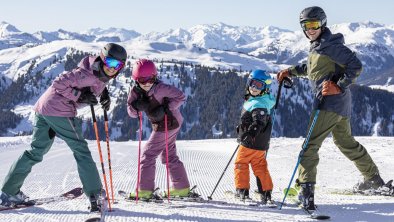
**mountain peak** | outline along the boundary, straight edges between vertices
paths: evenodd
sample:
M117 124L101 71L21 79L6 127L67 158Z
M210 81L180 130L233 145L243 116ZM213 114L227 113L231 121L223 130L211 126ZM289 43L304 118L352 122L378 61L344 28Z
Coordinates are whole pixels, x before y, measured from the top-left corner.
M20 33L21 31L19 30L14 26L6 22L2 21L1 23L0 21L0 37L2 37L10 35L16 33Z

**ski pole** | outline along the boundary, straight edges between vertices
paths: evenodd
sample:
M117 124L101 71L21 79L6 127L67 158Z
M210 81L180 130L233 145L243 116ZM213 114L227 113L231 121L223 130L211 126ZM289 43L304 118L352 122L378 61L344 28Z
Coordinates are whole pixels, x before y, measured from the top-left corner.
M286 191L285 195L279 208L279 210L281 210L289 191L293 180L297 169L300 163L302 157L306 150L306 148L309 142L310 137L317 120L320 111L321 110L317 109L314 115L314 117L311 125L306 138L302 147L302 149L299 154L297 162L291 178Z
M142 112L138 112L139 124L139 142L138 159L138 165L137 180L136 197L136 203L138 203L139 195L140 178L141 174L140 170L141 154L141 149L142 131Z
M98 145L98 149L99 153L100 161L102 169L103 176L105 187L106 194L109 207L109 211L112 211L111 205L110 201L108 197L108 187L107 183L105 170L104 163L102 155L101 147L100 142L98 130L96 118L94 109L93 105L90 105L91 109L93 124L95 132L97 144Z
M210 196L207 197L209 198L207 199L212 200L212 196L214 193L217 187L225 173L228 167L236 153L240 145L238 145L235 150L225 168L226 169L224 169L222 174L215 186Z
M108 118L107 112L104 108L104 115L105 127L106 139L107 147L108 161L110 177L110 182L112 198L112 203L114 203L114 196L113 185L112 168L110 152L109 135Z
M166 113L164 117L165 127L165 136L166 152L166 165L167 181L167 194L168 202L170 202L170 191L169 174L169 158L168 153L169 155L168 144L168 132L167 119L167 115Z

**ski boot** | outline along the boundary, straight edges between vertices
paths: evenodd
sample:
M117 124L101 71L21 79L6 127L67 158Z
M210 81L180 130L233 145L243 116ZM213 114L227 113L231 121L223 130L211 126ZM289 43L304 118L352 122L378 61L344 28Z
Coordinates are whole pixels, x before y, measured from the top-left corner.
M364 192L369 190L372 191L376 190L385 185L384 181L383 180L377 172L372 178L368 179L366 179L362 182L357 183L353 189L355 193L360 192L364 193Z
M197 185L195 185L191 188L175 189L171 189L170 192L170 199L172 200L176 200L194 202L202 202L205 200L201 197L202 196L195 191L195 190L197 187ZM163 198L168 198L167 192L164 192Z
M138 193L138 199L141 200L146 201L152 199L154 196L154 192L150 190L139 190ZM129 199L135 199L133 200L137 199L137 194L135 193L130 193Z
M180 198L189 197L190 192L190 188L188 186L187 188L179 189L174 189L176 188L170 189L170 197L175 197ZM165 192L164 195L164 197L167 197L168 196L167 192Z
M29 201L29 197L25 195L22 191L20 191L15 195L10 195L3 192L0 193L0 205L9 207L10 206L14 206L20 204L28 203Z
M315 211L316 209L316 207L314 201L314 183L310 183L306 182L308 183L301 183L299 184L301 188L298 198L300 202L300 205L306 210L311 211Z
M273 202L271 198L271 195L272 191L270 190L268 191L263 191L260 193L260 197L261 203L265 205L268 204L273 204Z
M102 190L101 193L93 195L92 194L89 198L90 204L89 210L90 208L90 212L100 212L102 211L104 207L104 203L103 203L106 199L106 194L104 190Z
M239 200L243 200L243 201L247 199L250 199L249 194L249 189L243 189L237 188L236 190L235 197L241 199Z

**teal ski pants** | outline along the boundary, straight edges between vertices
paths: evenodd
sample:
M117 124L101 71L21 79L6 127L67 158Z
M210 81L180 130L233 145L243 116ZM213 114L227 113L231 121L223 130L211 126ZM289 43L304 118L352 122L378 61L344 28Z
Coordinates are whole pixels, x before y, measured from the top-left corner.
M83 186L83 190L88 197L99 194L101 190L102 186L99 174L95 163L92 158L91 153L85 140L82 135L82 123L80 119L73 117L60 117L46 116L36 113L33 125L33 130L31 148L25 151L11 167L5 179L1 190L7 194L14 195L19 192L26 178L31 171L32 167L43 160L43 156L49 151L54 141L55 136L57 136L65 141L72 151L77 164L78 173Z

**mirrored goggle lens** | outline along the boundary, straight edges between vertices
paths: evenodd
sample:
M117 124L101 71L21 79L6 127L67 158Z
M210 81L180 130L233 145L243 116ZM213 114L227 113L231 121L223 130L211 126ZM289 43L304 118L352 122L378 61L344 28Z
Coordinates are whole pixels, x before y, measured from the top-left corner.
M248 87L252 87L255 88L259 90L263 90L268 83L263 82L258 80L252 79L250 79L248 85L250 86ZM266 80L266 82L268 81L272 81L270 80Z
M115 70L119 70L123 68L124 64L123 62L116 59L110 57L106 57L104 62L107 67L110 68L114 68Z
M306 21L302 23L302 27L304 31L306 31L310 29L315 30L319 30L317 29L321 28L321 22L319 21Z
M156 81L156 77L155 76L153 77L139 77L137 80L138 83L142 84L151 83L151 84L155 82Z

